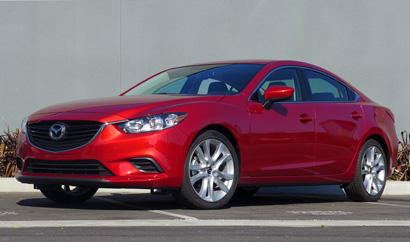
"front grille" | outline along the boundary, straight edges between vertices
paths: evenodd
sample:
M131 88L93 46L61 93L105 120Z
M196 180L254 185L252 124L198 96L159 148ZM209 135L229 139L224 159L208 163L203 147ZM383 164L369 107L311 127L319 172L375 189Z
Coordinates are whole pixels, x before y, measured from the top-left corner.
M94 121L41 121L39 122L29 123L27 126L27 133L30 141L33 145L37 147L48 151L59 152L73 149L81 147L89 143L93 139L100 129L102 125L102 123ZM64 134L60 139L56 140L51 137L50 132L51 127L56 124L60 124L64 126L65 130Z
M114 175L102 164L96 160L50 160L32 159L28 159L26 167L24 173L45 174L71 175L86 175L109 176Z

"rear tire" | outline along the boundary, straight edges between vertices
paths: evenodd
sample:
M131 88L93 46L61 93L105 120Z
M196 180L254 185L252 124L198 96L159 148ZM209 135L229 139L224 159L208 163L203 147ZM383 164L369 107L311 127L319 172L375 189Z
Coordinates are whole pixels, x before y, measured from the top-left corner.
M234 194L239 178L239 164L237 155L233 146L229 140L222 134L214 130L210 130L203 133L196 138L192 144L187 154L182 185L180 189L172 193L175 199L180 203L188 208L201 209L217 209L226 205Z
M55 186L51 186L41 187L40 190L44 196L53 201L59 203L72 204L81 203L89 199L97 192L98 188L86 187L82 187L66 185L57 185Z
M351 200L361 202L374 202L378 200L381 196L384 190L386 183L386 171L387 163L385 154L383 149L379 143L375 140L370 139L365 142L362 147L358 158L355 177L352 183L351 183L344 188L346 194Z

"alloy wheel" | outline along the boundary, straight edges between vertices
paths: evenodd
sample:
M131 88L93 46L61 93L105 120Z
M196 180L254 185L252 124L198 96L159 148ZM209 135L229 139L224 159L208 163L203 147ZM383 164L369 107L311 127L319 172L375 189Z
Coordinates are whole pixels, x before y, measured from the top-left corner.
M215 202L220 200L225 197L232 187L234 176L234 162L231 154L227 146L219 140L215 139L206 139L197 145L190 159L189 166L189 177L191 185L198 197L207 202Z
M374 146L370 146L365 152L365 154L362 159L362 164L361 171L363 182L364 187L367 193L371 195L375 195L379 193L382 189L386 181L385 166L385 162L384 157L381 151L378 147Z

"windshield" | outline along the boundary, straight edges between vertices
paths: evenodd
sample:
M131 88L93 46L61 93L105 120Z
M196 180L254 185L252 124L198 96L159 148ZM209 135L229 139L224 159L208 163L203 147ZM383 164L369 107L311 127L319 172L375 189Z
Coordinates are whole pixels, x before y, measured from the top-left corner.
M153 77L140 84L127 92L123 95L141 95L164 94L184 94L193 95L197 94L208 95L234 95L242 91L250 81L263 66L259 64L221 64L219 65L202 65L182 67L168 70Z

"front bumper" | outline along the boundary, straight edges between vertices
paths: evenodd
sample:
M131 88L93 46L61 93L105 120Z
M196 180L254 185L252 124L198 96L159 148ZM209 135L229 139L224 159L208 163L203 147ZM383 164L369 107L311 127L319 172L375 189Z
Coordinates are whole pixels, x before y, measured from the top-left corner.
M30 144L25 134L19 134L19 144L18 155L22 160L21 169L16 176L17 180L23 183L36 184L61 184L81 186L131 188L177 188L181 186L182 182L185 159L189 146L188 136L177 127L159 131L137 134L125 134L115 125L107 125L97 137L89 144L80 148L64 152L57 153L42 150L37 148ZM55 164L62 163L69 161L90 160L95 160L99 162L110 171L111 175L85 174L69 174L69 172L60 172L64 174L52 174L40 169L29 169L27 164L29 160L38 160ZM155 171L147 171L132 162L141 158L151 160L160 168Z

